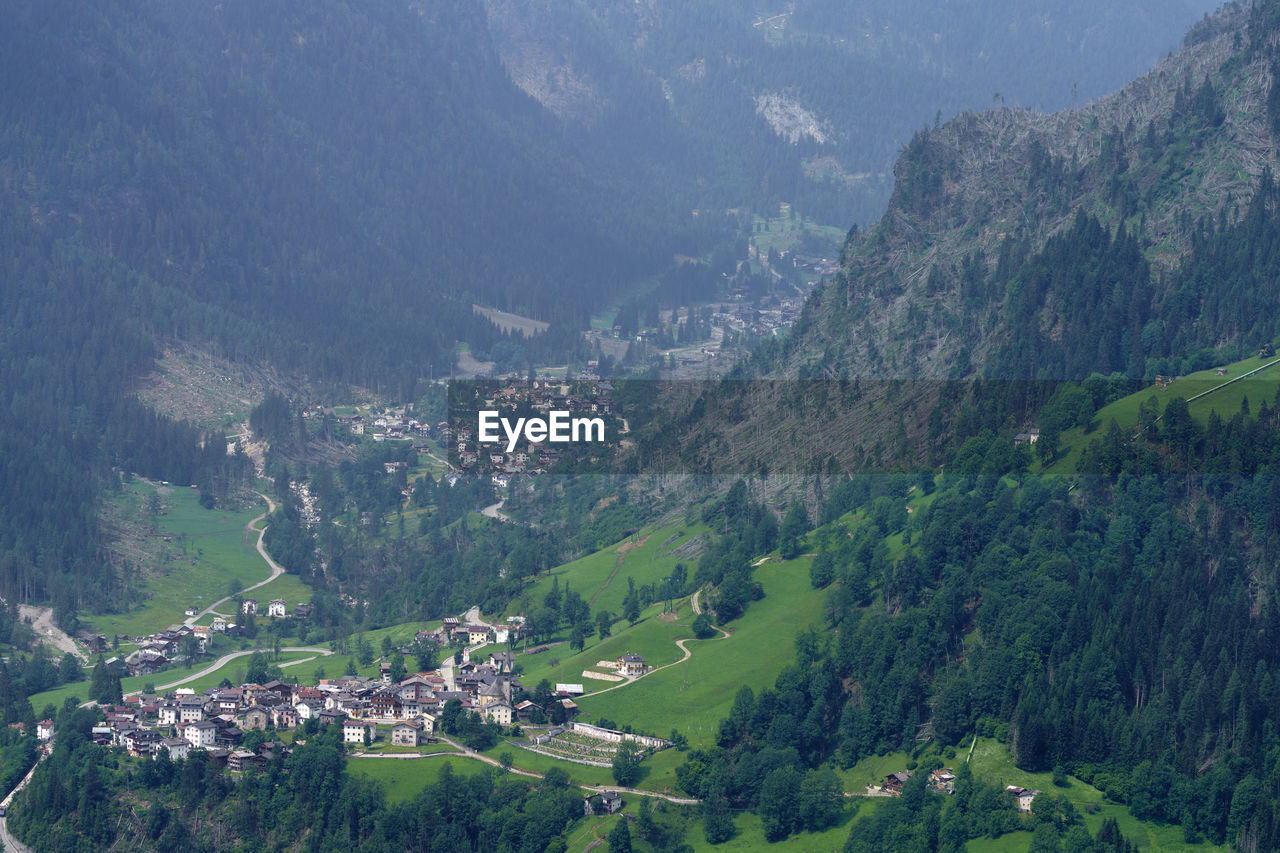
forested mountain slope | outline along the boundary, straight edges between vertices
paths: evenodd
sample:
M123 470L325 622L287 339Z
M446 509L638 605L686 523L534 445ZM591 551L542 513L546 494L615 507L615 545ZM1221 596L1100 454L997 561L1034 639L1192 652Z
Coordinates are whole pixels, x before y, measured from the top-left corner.
M580 133L614 146L630 130L638 157L667 156L672 167L696 170L704 206L787 201L804 214L844 228L878 218L893 187L892 164L903 142L922 125L995 102L1055 110L1106 95L1146 70L1175 45L1198 15L1213 8L1209 3L1132 1L1118 4L1089 2L1072 4L998 2L960 7L931 0L894 4L829 0L674 3L656 0L622 4L581 0L559 3L489 0L484 4L496 47L514 81ZM703 158L678 164L662 122L638 123L638 112L672 120Z
M127 0L98 3L60 1L5 3L0 36L0 247L0 368L5 404L0 415L0 596L55 601L66 616L88 595L112 602L113 583L97 544L92 500L116 469L188 484L244 475L219 471L224 443L157 416L129 397L161 347L180 340L224 356L334 383L356 383L408 399L418 378L450 371L459 340L477 355L512 363L577 346L588 313L680 250L697 252L701 237L669 198L601 152L574 143L543 108L512 85L491 47L480 8L450 3L172 4ZM529 344L510 339L471 311L473 301L524 312L552 322L550 331Z
M917 134L898 159L893 202L877 225L850 234L843 251L843 270L832 283L816 291L788 336L765 343L737 378L768 378L768 385L675 389L664 429L641 437L640 451L658 467L677 464L709 471L727 459L736 475L767 470L811 472L943 463L965 440L987 429L1011 436L1038 423L1050 435L1087 423L1092 412L1161 375L1175 376L1254 354L1280 337L1276 163L1280 132L1280 87L1276 87L1280 14L1275 3L1228 7L1192 28L1181 51L1114 95L1083 108L1046 115L1013 108L967 114Z
M814 299L782 362L824 375L1084 379L1093 371L1139 378L1171 367L1161 359L1189 357L1202 348L1252 349L1278 332L1268 277L1259 268L1268 262L1274 195L1269 176L1277 155L1276 23L1272 3L1230 8L1192 29L1184 49L1122 91L1086 108L1047 115L1009 109L966 115L915 136L895 167L897 182L888 212L877 225L851 238L845 249L843 276ZM1243 254L1223 247L1251 245Z
M155 334L212 340L221 351L239 359L266 359L314 374L378 385L406 362L419 374L449 369L451 348L461 338L487 351L501 336L470 311L476 301L582 327L588 310L697 240L676 243L673 204L600 153L574 144L542 108L512 85L492 49L479 9L447 3L331 4L308 10L270 4L171 5L129 0L104 5L69 2L16 4L5 30L0 72L13 96L0 109L3 190L44 233L75 238L214 313L129 306Z

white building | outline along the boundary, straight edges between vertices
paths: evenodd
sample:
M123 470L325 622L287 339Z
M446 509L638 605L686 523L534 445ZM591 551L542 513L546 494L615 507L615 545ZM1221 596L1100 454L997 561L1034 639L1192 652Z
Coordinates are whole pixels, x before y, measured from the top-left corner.
M180 738L170 738L161 740L152 757L157 759L162 749L167 749L170 759L175 761L180 760L186 760L190 746L187 740Z
M200 721L187 724L182 730L183 736L191 747L208 749L214 746L217 727L212 721Z
M498 702L484 707L483 713L487 720L491 721L505 728L512 724L513 716L513 710L511 706L504 702Z
M365 732L368 731L370 743L376 738L376 723L370 721L349 719L343 723L343 739L345 743L363 744L365 740Z

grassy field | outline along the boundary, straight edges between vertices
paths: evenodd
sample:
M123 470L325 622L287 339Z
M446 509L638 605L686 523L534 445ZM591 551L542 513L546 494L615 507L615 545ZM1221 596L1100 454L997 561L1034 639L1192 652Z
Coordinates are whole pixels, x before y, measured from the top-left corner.
M360 747L364 753L418 755L442 752L462 756L461 750L448 743L438 742L416 747L391 744L392 723L378 723L378 740L368 746Z
M259 625L269 622L270 618L265 616L265 603L277 598L283 599L288 603L290 610L297 604L311 601L313 593L311 588L302 582L300 578L296 575L286 573L281 575L274 580L246 594L246 596L256 598L259 602L261 611L258 617Z
M679 558L671 552L706 530L704 526L674 523L645 530L614 545L554 569L528 586L524 594L511 604L506 615L515 615L542 601L557 579L562 590L568 585L579 593L591 606L593 612L600 610L620 611L628 589L626 577L631 576L639 586L658 581L670 575L677 562L684 562L691 574L696 567L693 560Z
M101 614L84 617L88 627L109 637L119 634L142 635L182 622L187 605L203 607L227 595L233 582L245 587L265 579L270 571L256 549L257 536L246 532L248 522L266 507L240 513L199 507L197 491L190 488L155 486L136 480L126 486L124 492L113 499L114 507L137 535L145 537L161 556L157 574L142 582L146 603L126 614ZM164 515L152 516L146 507L151 496L156 494L164 508Z
M501 771L486 764L470 759L445 756L433 756L419 759L397 760L370 758L352 758L347 761L348 771L379 783L386 793L388 801L393 803L407 801L416 796L429 785L437 782L441 769L448 763L455 775L476 775L487 769L496 773Z
M1188 404L1190 415L1202 423L1206 422L1210 412L1216 411L1225 419L1239 411L1246 397L1255 413L1262 401L1273 401L1280 386L1280 366L1275 359L1250 358L1226 366L1226 375L1218 375L1216 367L1177 378L1164 390L1153 385L1105 406L1093 417L1099 428L1087 434L1079 427L1063 432L1061 439L1061 456L1045 473L1068 474L1074 471L1083 450L1091 441L1101 437L1113 418L1123 429L1137 426L1141 405L1154 398L1158 411L1162 413L1170 400L1180 397L1187 400L1216 388L1222 388ZM1234 382L1230 381L1267 365L1272 365L1253 376Z
M638 808L633 802L626 801L623 810L613 815L591 817L576 825L567 838L567 850L571 853L584 853L588 850L607 850L605 843L618 822L630 814L634 816ZM633 830L633 844L635 839Z
M865 791L868 784L880 785L887 775L905 770L908 759L907 753L901 751L883 755L866 757L847 770L836 767L832 768L842 780L845 792L858 793Z
M578 703L590 718L606 717L618 723L666 736L674 726L687 736L692 746L714 744L719 719L726 717L738 689L745 684L757 689L772 685L779 672L795 658L794 637L800 630L819 621L825 592L812 589L808 576L810 557L784 562L767 562L758 568L753 577L764 586L765 598L751 603L744 616L730 624L731 637L689 642L692 657L683 663L645 677L621 689L595 697L587 695ZM688 611L681 611L681 623L690 617Z
M230 660L216 671L181 686L195 690L198 693L218 685L225 679L229 679L233 684L243 683L243 676L249 665L250 655ZM305 664L291 668L283 665L317 656L315 652L283 652L273 663L282 666L282 671L288 676L296 675L305 682L309 682L313 667L309 667ZM168 684L183 676L172 676L168 673L161 673L150 677L151 681L157 685ZM317 659L314 665L320 665L322 659Z
M733 838L720 845L712 845L707 842L701 819L692 823L685 840L698 853L736 853L740 851L768 850L783 853L823 853L842 850L849 835L852 824L873 814L882 801L868 798L853 798L846 807L839 822L832 828L817 833L801 832L773 844L765 840L761 819L756 814L742 813L734 817L736 832Z
M817 236L827 245L826 251L831 257L837 253L846 236L845 232L836 227L819 225L808 219L803 219L787 214L766 219L758 215L754 217L751 242L759 252L767 255L770 250L785 251L797 249L807 232Z
M674 641L693 637L691 629L691 612L686 599L677 609L678 621L665 621L660 617L661 605L655 605L645 610L636 625L630 627L624 619L614 624L614 634L601 642L594 633L587 641L582 652L574 653L566 643L535 654L516 654L517 663L522 669L522 681L531 687L544 678L552 682L582 683L586 691L601 691L614 685L610 682L586 679L582 675L583 670L607 671L594 667L598 661L607 660L611 661L628 652L640 653L652 667L660 666L678 661L683 655Z
M1032 773L1017 768L1013 763L1006 746L992 739L979 738L970 763L975 777L1003 786L1011 784L1066 796L1083 816L1085 824L1091 833L1096 833L1106 818L1115 818L1122 832L1144 850L1172 853L1222 851L1227 849L1206 843L1188 844L1184 841L1181 827L1154 824L1134 818L1126 806L1105 802L1101 791L1074 777L1069 777L1070 785L1066 788L1055 788L1050 773ZM1030 844L1030 833L1013 833L997 839L983 839L971 841L968 849L980 853L1026 853ZM955 760L963 761L963 754Z

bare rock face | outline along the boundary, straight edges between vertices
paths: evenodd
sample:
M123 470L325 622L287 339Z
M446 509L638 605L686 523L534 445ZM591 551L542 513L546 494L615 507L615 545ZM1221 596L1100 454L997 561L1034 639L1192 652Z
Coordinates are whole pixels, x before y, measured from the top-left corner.
M492 40L504 66L515 85L559 118L591 125L609 108L609 102L589 73L578 67L571 48L532 4L499 0L490 0L485 5Z
M834 134L829 123L821 120L791 96L775 92L765 92L755 98L756 111L769 125L777 135L794 145L804 138L809 138L820 144L825 144L834 140Z

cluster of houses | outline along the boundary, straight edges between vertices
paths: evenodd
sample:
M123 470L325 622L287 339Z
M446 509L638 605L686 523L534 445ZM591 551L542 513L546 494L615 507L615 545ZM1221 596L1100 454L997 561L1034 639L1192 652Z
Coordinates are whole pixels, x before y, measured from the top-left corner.
M441 626L435 630L418 632L414 640L427 640L441 647L449 645L473 646L514 642L523 636L525 621L524 616L513 616L504 623L488 624L467 624L455 617L445 617Z
M384 415L367 418L361 414L335 416L332 409L315 406L303 408L302 413L303 420L325 416L327 414L334 416L336 422L347 427L353 436L369 436L374 442L425 440L432 435L432 425L406 415Z
M927 784L930 789L941 793L950 794L955 794L955 773L949 768L940 768L932 771L929 776ZM902 771L886 777L880 789L883 793L895 796L901 795L904 783L914 775L909 771Z
M790 326L798 318L804 303L803 299L796 297L773 300L768 304L759 307L749 304L740 304L725 306L711 315L711 323L734 333L749 332L754 335L762 337L771 335Z
M342 727L344 743L364 744L388 735L393 745L416 746L431 738L445 703L455 699L465 708L505 727L522 718L531 718L534 704L522 701L519 713L512 703L513 692L521 687L512 674L512 656L508 652L492 655L486 664L469 663L435 672L416 674L397 682L353 676L321 680L314 687L275 682L209 689L203 693L181 689L170 695L131 695L123 705L107 708L106 721L93 731L97 743L119 746L136 756L154 756L164 747L173 759L185 757L189 749L206 749L216 760L227 759L228 765L256 761L263 756L234 758L246 730L292 729L310 719Z
M927 786L932 790L948 794L954 794L956 776L950 768L941 768L931 771ZM1030 813L1034 799L1041 791L1008 784L1004 790L1012 796L1017 810L1022 813ZM911 771L903 771L887 776L880 789L882 793L898 797L902 792L903 786L912 775Z
M194 637L194 646L188 649L198 654L205 654L209 643L214 636L239 637L244 627L221 615L215 615L210 625L180 625L145 636L137 637L119 636L116 641L136 644L138 648L123 659L113 657L105 661L109 669L117 670L121 675L151 675L184 656L184 639ZM292 617L304 619L312 614L312 605L304 603L296 604L291 610L284 599L274 599L267 603L266 615L273 618ZM251 597L240 602L240 614L246 615L259 615L259 602ZM90 652L101 653L106 651L105 639L99 635L84 643ZM186 617L196 617L200 610L193 605L186 608Z

